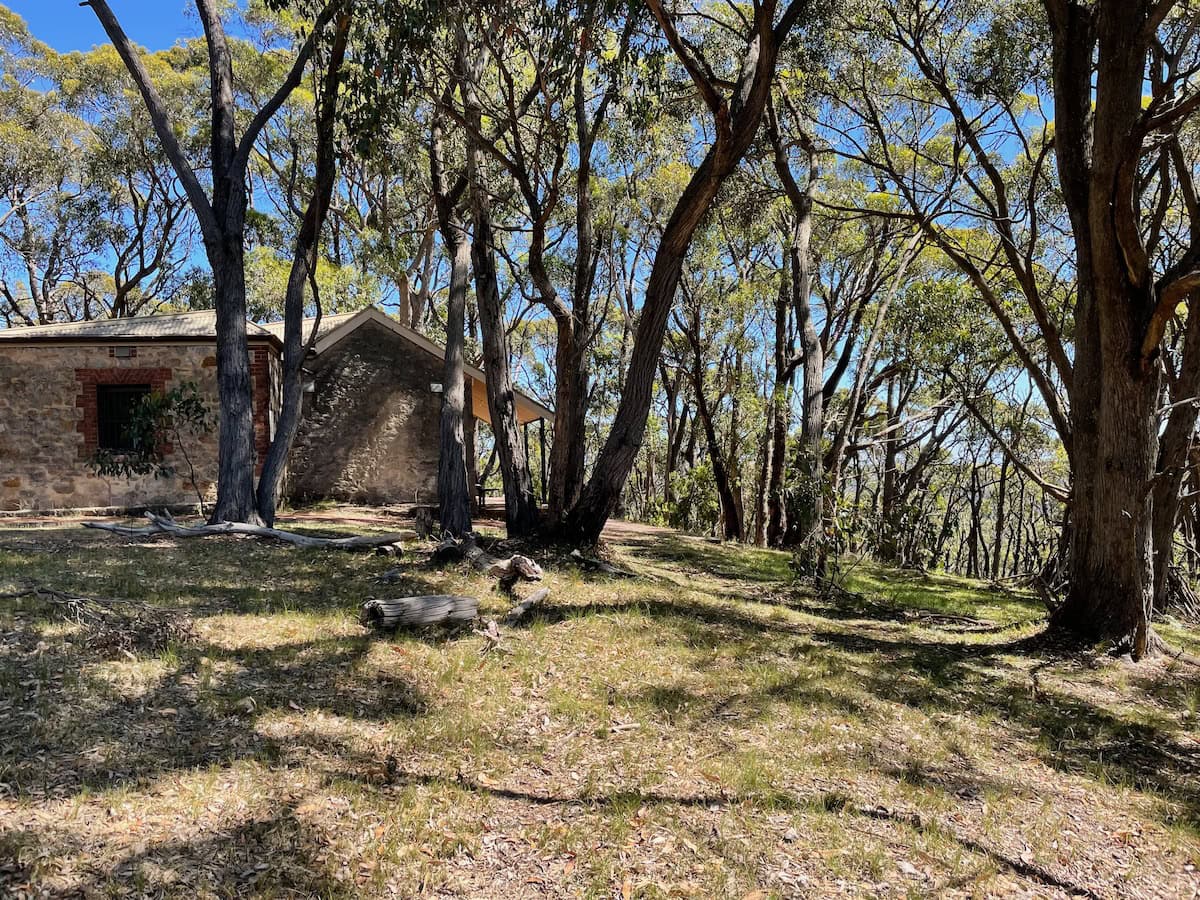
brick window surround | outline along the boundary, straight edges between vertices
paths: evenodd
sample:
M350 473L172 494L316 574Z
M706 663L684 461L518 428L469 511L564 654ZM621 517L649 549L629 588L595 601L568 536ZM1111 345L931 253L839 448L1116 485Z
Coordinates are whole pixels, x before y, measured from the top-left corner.
M253 419L255 455L256 459L255 470L256 476L261 473L271 442L270 413L270 359L268 349L260 347L252 347L250 354L251 364L250 368L253 388Z
M172 376L172 370L168 368L123 368L75 369L75 376L79 392L76 405L82 409L83 414L76 429L85 437L79 452L80 459L90 459L98 450L99 432L97 393L97 385L116 385L149 384L152 392L164 392ZM164 448L168 453L170 448Z

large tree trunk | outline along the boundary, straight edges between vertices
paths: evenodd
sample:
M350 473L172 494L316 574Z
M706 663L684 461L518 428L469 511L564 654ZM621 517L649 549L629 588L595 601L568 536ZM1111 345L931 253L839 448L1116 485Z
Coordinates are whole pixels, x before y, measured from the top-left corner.
M258 135L301 82L320 35L341 6L331 1L317 15L282 83L249 119L239 139L236 132L238 115L231 52L222 20L222 5L212 0L195 0L205 35L210 83L211 151L208 166L212 181L210 197L186 156L170 114L138 52L122 28L105 0L87 0L140 92L155 131L196 216L213 274L216 317L217 372L219 401L218 488L213 520L259 524L254 482L255 455L250 366L246 333L246 300L244 262L247 163Z
M1153 609L1152 483L1158 450L1158 365L1144 366L1141 353L1156 300L1137 230L1137 203L1129 173L1141 151L1141 140L1135 136L1142 113L1146 47L1130 45L1143 40L1149 3L1111 0L1091 8L1075 4L1047 4L1053 38L1058 169L1076 240L1078 291L1076 311L1075 365L1071 401L1074 450L1071 520L1070 587L1065 603L1052 616L1051 627L1080 641L1106 642L1139 658L1156 648L1150 625ZM1094 89L1090 70L1095 49Z
M1151 491L1158 448L1156 404L1159 380L1156 372L1144 375L1131 371L1132 328L1124 311L1109 311L1101 345L1102 372L1091 374L1076 367L1076 383L1094 376L1101 384L1095 446L1076 445L1077 459L1089 467L1091 476L1089 490L1075 499L1072 512L1077 518L1082 511L1086 528L1076 519L1070 563L1070 587L1065 603L1053 614L1052 625L1088 642L1107 641L1139 658L1154 648L1149 628L1153 607ZM1113 285L1098 284L1098 301L1128 306L1127 294L1120 290L1115 297L1104 298Z
M247 336L246 299L242 248L239 242L219 249L209 248L209 256L213 268L216 316L217 379L219 404L218 479L217 499L210 518L213 523L222 521L261 524L257 509L254 479L255 469L255 440L253 416L252 384Z
M472 413L466 410L464 364L466 304L471 262L471 245L456 205L463 187L448 188L444 166L443 129L440 117L435 113L430 134L430 159L431 181L437 223L451 266L447 313L446 348L443 371L443 391L440 421L438 484L440 523L442 531L458 537L471 531L472 480L470 474L473 464L474 449L467 446L464 417Z
M442 530L456 536L461 536L471 531L471 489L468 478L468 465L464 426L465 404L464 355L465 333L465 311L471 252L469 240L458 222L451 222L444 238L451 260L451 273L447 311L447 328L446 351L443 376L443 395L440 424L440 443L438 477L438 495Z
M555 359L556 389L555 400L556 404L551 454L548 499L550 521L559 521L578 497L584 482L586 406L588 388L587 351L585 337L587 301L577 296L570 311L562 310L554 314L557 338Z

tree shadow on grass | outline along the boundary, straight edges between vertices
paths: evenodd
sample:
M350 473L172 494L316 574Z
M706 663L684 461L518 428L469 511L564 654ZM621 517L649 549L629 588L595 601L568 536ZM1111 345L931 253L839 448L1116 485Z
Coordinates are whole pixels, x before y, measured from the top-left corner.
M62 897L101 896L119 886L123 892L148 896L296 896L348 898L362 896L351 870L338 879L334 860L324 851L328 839L305 822L294 801L272 803L270 813L260 813L215 831L199 831L195 837L173 839L150 845L143 844L112 858L100 860L77 869L78 883L58 891L37 891L38 896ZM7 887L15 892L24 885L34 888L54 876L54 859L69 857L80 839L67 830L19 831L0 844L0 855L14 860L7 869L0 868L0 894Z
M377 760L345 748L336 756L344 765L339 770L325 773L328 780L352 780L367 789L376 791L396 786L459 790L483 797L535 806L572 806L591 810L631 811L656 806L715 811L728 807L752 807L791 812L814 812L887 821L896 827L921 832L932 830L951 839L964 849L1043 886L1058 888L1074 895L1095 898L1101 896L1088 887L1077 883L1069 877L1008 855L960 831L949 822L927 822L915 815L878 806L856 803L844 794L829 791L803 793L770 788L742 796L728 791L695 793L671 792L636 788L570 793L531 789L521 785L486 784L459 771L455 776L416 771L397 764L384 779L367 778L363 773L371 771Z
M874 599L860 593L831 586L825 589L815 586L809 589L792 590L787 595L786 605L791 609L817 617L849 623L896 623L914 625L951 634L998 635L1016 628L1025 627L1044 618L1044 610L1021 598L1004 598L997 601L1007 607L1018 609L1020 614L1005 621L995 621L977 616L951 612L944 608L912 602L916 597L898 600L894 598ZM920 595L926 602L937 595L937 588L929 588Z
M183 541L160 550L136 546L118 546L119 554L100 554L94 546L72 547L62 559L56 553L9 554L3 561L0 583L34 583L86 596L134 599L183 611L196 618L230 613L265 614L287 611L320 613L356 607L369 595L389 594L399 596L437 592L438 580L422 568L419 559L389 559L370 554L323 549L281 548L252 539L216 537ZM398 576L392 584L382 585L374 579L385 569L398 569Z
M1052 646L1041 636L999 643L961 643L900 640L836 631L814 633L813 640L833 650L849 655L866 691L879 698L928 712L995 716L1022 730L1035 732L1041 760L1061 771L1098 777L1164 796L1182 807L1184 820L1193 826L1200 823L1200 746L1176 741L1169 731L1099 706L1055 686L1041 684L1036 672L1052 664L1079 664L1077 657ZM1004 661L1004 656L1022 656L1036 663L1030 669Z
M208 643L180 650L174 666L143 691L128 692L86 671L86 657L76 652L25 647L27 652L0 656L0 676L19 685L5 718L8 734L0 746L0 783L12 795L39 798L72 796L84 790L96 791L147 783L169 772L254 759L270 765L280 759L281 747L258 728L259 720L266 716L317 713L380 723L424 714L429 704L414 681L390 671L355 671L373 641L369 636L326 638L262 648L229 649Z
M739 690L716 696L699 695L681 683L646 685L634 691L616 694L613 699L621 704L643 709L660 716L672 725L705 725L724 720L733 720L742 724L769 716L772 703L800 704L866 720L872 713L847 691L812 678L795 675L759 690Z
M1180 814L1164 808L1164 819L1200 827L1200 745L1176 739L1172 730L1105 707L1054 686L1040 686L1030 674L1051 665L1072 668L1087 665L1076 652L1057 645L1044 634L1005 640L954 639L930 629L928 640L881 636L864 630L813 629L793 622L771 621L726 605L657 598L610 603L550 606L536 614L549 625L593 615L647 616L672 626L691 647L729 652L746 661L767 660L779 652L781 635L807 639L829 658L835 658L868 696L925 711L1000 718L1012 724L1015 735L1033 732L1039 757L1056 769L1123 784L1164 797L1180 808ZM868 711L856 697L801 678L767 688L774 698L832 709L863 718L879 718L879 707ZM688 695L686 684L652 686L625 699L672 717L713 715L720 702ZM749 718L762 713L769 695L737 694L724 699L728 709L736 708ZM888 629L899 621L889 610L875 617L870 609L855 610L856 621ZM1189 679L1179 691L1200 690L1200 676ZM941 779L952 793L965 787L950 776ZM836 609L826 618L840 626L847 621ZM808 615L823 618L821 608L812 608ZM1029 662L1020 665L1005 657L1016 657Z

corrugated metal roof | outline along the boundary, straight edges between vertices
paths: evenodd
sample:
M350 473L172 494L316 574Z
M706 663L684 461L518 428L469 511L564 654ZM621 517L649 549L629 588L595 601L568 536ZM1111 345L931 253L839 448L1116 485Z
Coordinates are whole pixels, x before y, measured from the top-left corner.
M215 311L195 312L0 329L0 342L113 342L215 340ZM445 349L371 305L354 313L323 316L318 331L319 344L315 348L319 354L365 322L377 322L438 358L444 359ZM518 419L525 422L541 418L552 420L555 412L524 392L517 392ZM480 389L473 391L474 414L485 421L489 418L486 395L482 387L485 377L481 370L468 364L464 366L466 376L480 383ZM262 325L247 322L248 337L282 342L284 323L280 321ZM309 337L314 319L305 319L304 338Z
M323 337L330 332L356 316L358 312L333 315L322 315L318 331L318 338ZM284 321L279 321L264 324L260 327L282 341L284 337ZM304 322L303 334L305 341L309 338L315 318L306 318Z
M183 313L9 328L0 330L0 341L52 341L56 340L85 341L204 339L215 339L215 310ZM272 331L249 321L247 325L249 337L274 337Z

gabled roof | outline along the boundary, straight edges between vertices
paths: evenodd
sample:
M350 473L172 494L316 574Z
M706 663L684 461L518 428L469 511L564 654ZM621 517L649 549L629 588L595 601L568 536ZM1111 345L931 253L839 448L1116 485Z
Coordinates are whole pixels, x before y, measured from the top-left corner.
M319 356L347 337L358 328L370 322L380 325L439 360L445 360L445 348L370 305L357 313L322 318L313 352ZM471 381L473 414L482 421L490 421L484 372L477 367L464 363L464 376ZM523 424L541 419L553 421L554 411L527 394L515 391L518 420ZM311 332L312 319L306 319L304 333L306 338ZM274 323L266 328L279 327L278 335L282 336L282 323Z
M0 329L0 342L22 343L155 342L215 341L215 311L194 312ZM387 315L376 307L370 306L355 313L321 316L314 353L320 355L367 323L375 323L389 330L409 343L441 360L445 358L445 349L428 338ZM472 383L472 411L476 418L490 422L484 371L474 366L464 363L464 374ZM553 421L554 411L525 393L516 392L516 403L519 422L525 423L542 419ZM266 324L247 323L248 339L266 340L281 349L284 323L280 321ZM315 319L305 319L304 336L308 340Z
M202 311L123 318L0 329L0 341L27 342L166 341L216 340L215 310ZM249 321L247 327L249 339L277 339L269 329Z
M318 328L318 337L320 338L359 315L361 311L356 312L322 316ZM260 327L274 336L282 342L284 337L284 322L280 321L263 323ZM308 318L303 321L303 339L307 340L311 334L311 328L316 319Z

